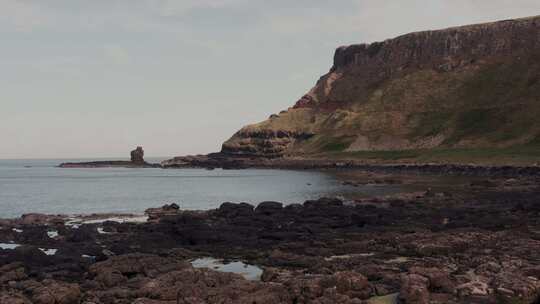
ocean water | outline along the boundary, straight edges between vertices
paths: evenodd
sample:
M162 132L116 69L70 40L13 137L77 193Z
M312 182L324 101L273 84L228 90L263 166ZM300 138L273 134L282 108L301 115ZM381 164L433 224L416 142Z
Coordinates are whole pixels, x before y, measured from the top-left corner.
M176 203L183 209L202 210L216 208L223 202L246 202L254 204L267 200L279 201L285 203L301 203L308 199L314 199L323 196L337 196L352 192L362 191L369 194L388 190L369 186L356 188L344 185L329 175L314 171L267 170L252 169L242 170L167 169L90 168L83 169L61 168L55 167L64 160L0 160L0 218L10 218L17 217L25 213L70 214L82 214L111 212L128 213L143 213L146 208L162 206L167 203Z

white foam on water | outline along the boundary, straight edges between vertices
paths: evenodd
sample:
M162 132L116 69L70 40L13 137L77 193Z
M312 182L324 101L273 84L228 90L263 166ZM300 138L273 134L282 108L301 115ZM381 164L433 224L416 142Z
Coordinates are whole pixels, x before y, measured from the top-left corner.
M104 231L104 228L100 227L98 227L97 230L99 234L113 234L112 232L108 232Z
M12 232L13 231L17 233L21 233L24 231L22 229L12 228Z
M49 238L55 238L59 235L58 231L54 230L49 230L51 231L47 231L47 234Z
M55 255L58 250L59 249L52 249L38 248L47 255Z
M11 243L0 243L0 249L8 249L12 250L22 245L19 244Z
M234 273L242 275L245 278L249 280L260 280L263 270L257 266L246 264L242 262L238 261L224 264L222 260L209 257L205 257L190 261L194 268L208 268L216 271Z
M130 216L122 217L114 217L104 218L98 219L84 220L84 218L78 218L74 217L69 219L64 225L69 226L74 229L78 229L81 225L88 224L101 224L108 221L120 223L144 223L148 221L148 216Z
M142 223L147 222L148 218L148 216L141 216L137 217L113 217L101 219L89 220L85 220L80 223L84 224L99 224L108 221L120 223Z

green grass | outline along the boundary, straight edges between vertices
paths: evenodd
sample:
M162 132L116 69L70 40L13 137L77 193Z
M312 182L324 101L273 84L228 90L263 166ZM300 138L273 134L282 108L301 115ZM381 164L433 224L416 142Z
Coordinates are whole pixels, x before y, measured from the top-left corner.
M323 156L335 159L365 160L369 162L380 163L396 162L403 163L432 163L456 163L460 164L469 163L488 165L531 165L536 163L540 163L540 145L526 145L507 148L484 148L450 149L416 150L384 151L369 151L330 153Z
M529 133L539 126L537 116L540 111L540 84L538 74L540 69L538 56L524 56L499 64L492 64L483 68L461 83L447 103L461 105L453 110L453 115L448 124L452 127L453 133L448 136L444 144L454 144L464 139L475 138L485 138L492 142L500 142L513 139Z
M318 136L313 139L313 145L314 145L320 148L316 149L323 152L340 152L347 149L353 141L355 137L348 137L346 136L334 137Z
M416 158L422 155L422 152L418 150L397 150L395 151L369 151L347 152L343 152L340 154L344 155L359 159L381 160L385 160L387 161L392 160L396 160L411 159Z
M483 135L486 135L496 130L504 121L504 117L500 117L495 109L473 109L462 112L457 115L456 123L456 127L451 137L447 138L444 143L447 144L456 144L459 140L468 136L479 137Z
M412 139L432 136L436 136L442 132L447 128L447 124L453 113L448 112L444 112L428 112L420 113L413 115L416 117L411 117L408 119L418 119L418 123L416 128L411 132L411 137Z

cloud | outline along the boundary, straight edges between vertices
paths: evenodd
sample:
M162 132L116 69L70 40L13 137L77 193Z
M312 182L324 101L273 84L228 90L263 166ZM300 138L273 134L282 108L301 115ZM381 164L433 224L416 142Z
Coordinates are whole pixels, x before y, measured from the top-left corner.
M131 57L125 48L122 47L117 45L107 45L103 47L103 50L105 57L113 63L118 64L127 64L131 62Z
M27 32L50 23L53 20L50 14L44 11L44 9L35 3L25 1L9 0L0 0L0 24L4 30L9 29L19 32Z

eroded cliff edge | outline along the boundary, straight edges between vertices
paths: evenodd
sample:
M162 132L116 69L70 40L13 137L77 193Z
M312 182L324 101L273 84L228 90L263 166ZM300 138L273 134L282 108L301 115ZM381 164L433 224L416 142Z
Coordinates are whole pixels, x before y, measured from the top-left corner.
M449 148L507 147L539 143L540 123L537 118L540 112L540 16L527 18L413 33L381 42L344 46L336 49L333 65L329 72L320 78L314 87L290 108L272 116L266 121L244 127L223 144L222 154L231 156L264 157L294 157L339 152Z

